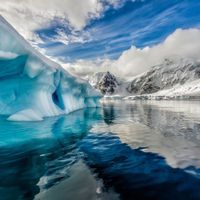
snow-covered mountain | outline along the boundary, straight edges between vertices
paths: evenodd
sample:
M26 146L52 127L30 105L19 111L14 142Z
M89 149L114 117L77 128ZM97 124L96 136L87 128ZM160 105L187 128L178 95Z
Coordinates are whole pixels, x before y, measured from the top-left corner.
M148 71L135 77L128 81L124 82L120 79L116 79L114 75L110 74L109 72L105 73L98 73L94 75L90 78L90 84L101 91L104 91L101 93L106 94L106 98L111 98L115 96L118 98L120 96L127 99L158 99L189 98L193 98L200 97L200 61L196 61L191 59L170 58L172 59L165 59L162 64L153 67ZM113 92L106 92L108 91L115 91Z
M148 71L134 78L130 83L127 88L128 92L133 95L148 95L149 99L152 96L158 96L163 97L167 96L172 98L175 97L192 96L196 96L200 95L200 61L195 61L191 59L165 59L165 61L161 64L153 67Z
M45 117L68 113L75 110L88 106L97 106L100 95L101 94L96 91L86 82L73 76L64 70L63 70L61 66L45 57L38 52L20 35L16 31L4 18L0 16L0 71L1 69L0 78L0 115L9 115L8 120L41 120Z
M96 73L90 77L89 78L89 82L94 88L98 89L101 93L105 95L106 94L110 95L115 94L118 90L119 85L120 85L117 79L114 75L109 72L98 72Z
M121 78L116 76L108 71L106 72L99 72L95 73L91 76L87 78L91 86L100 91L104 96L104 97L108 97L121 98L121 96L125 96L129 95L128 91L127 90L128 85L130 82L125 80Z

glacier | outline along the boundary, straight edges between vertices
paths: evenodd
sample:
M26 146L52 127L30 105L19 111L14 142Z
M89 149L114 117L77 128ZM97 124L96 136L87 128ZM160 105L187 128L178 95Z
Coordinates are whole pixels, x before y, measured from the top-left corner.
M21 121L36 121L41 120L45 117L56 116L56 115L67 114L75 110L87 107L95 107L99 105L99 100L101 96L99 92L92 88L88 82L72 75L61 67L61 66L48 58L44 56L31 46L7 21L0 15L0 71L1 69L0 78L0 115L8 115L8 120Z

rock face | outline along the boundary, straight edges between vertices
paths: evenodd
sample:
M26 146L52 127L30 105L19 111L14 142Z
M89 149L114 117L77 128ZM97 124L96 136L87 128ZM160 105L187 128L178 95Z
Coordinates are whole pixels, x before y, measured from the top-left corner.
M105 94L109 94L110 95L115 93L119 85L119 84L116 77L112 74L109 72L97 72L99 73L95 73L92 77L89 78L89 82L94 88L98 89L101 93L105 95Z
M200 77L200 62L187 59L183 59L173 60L165 59L165 60L162 64L155 66L150 70L138 76L131 81L127 87L127 91L131 94L136 94L140 95L145 94L150 94L154 93L171 88L175 86L181 86L183 85L199 79Z
M156 85L152 79L153 78L149 78L145 79L133 80L127 88L127 89L129 93L140 94L149 94L154 93L160 90L160 87Z

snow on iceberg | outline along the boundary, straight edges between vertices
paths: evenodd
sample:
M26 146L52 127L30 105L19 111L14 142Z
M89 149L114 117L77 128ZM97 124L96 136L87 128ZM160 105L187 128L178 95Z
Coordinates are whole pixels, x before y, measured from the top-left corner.
M27 120L40 120L44 117L65 114L84 107L93 107L98 105L100 94L89 85L88 83L73 76L64 70L61 66L45 57L38 52L20 35L16 31L4 18L0 16L0 95L0 115L9 115L9 120Z
M8 118L9 121L42 121L43 119L38 113L31 109L25 109L27 110L23 110L18 112L14 114L9 117Z

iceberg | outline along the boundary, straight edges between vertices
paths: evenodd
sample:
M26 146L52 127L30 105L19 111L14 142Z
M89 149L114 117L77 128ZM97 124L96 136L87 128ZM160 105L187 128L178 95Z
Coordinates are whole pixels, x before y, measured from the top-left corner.
M14 114L9 117L8 118L9 121L42 121L43 119L38 113L31 109L25 109L27 110L23 110L18 112Z
M8 115L8 120L21 121L34 121L41 120L45 117L56 116L56 115L67 114L75 110L87 107L94 107L98 106L99 99L102 95L94 89L85 81L73 76L65 70L58 64L44 56L31 46L1 15L0 17L0 72L0 115Z

